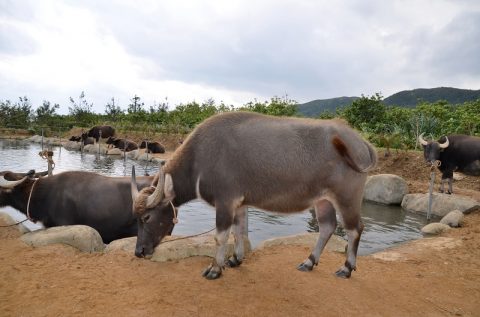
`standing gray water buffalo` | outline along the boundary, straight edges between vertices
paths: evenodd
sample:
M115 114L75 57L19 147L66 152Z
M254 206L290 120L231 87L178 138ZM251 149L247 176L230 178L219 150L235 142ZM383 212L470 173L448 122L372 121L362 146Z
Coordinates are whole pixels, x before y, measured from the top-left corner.
M122 139L111 137L110 136L106 142L106 144L112 145L113 147L118 148L125 151L126 152L132 151L138 149L138 147L136 143L132 141L126 139Z
M206 120L191 133L155 177L156 187L138 191L132 175L133 210L138 216L139 229L135 254L140 257L149 257L170 229L176 217L176 207L197 198L202 199L216 208L216 237L217 249L215 258L202 275L208 279L214 279L219 277L225 264L231 267L241 265L244 255L245 215L248 206L285 213L300 212L314 205L319 228L320 236L311 254L297 268L302 271L310 271L318 263L321 253L336 227L336 211L340 215L348 236L348 248L346 262L335 274L347 279L356 268L356 256L363 225L360 214L363 191L368 171L376 165L377 158L375 149L357 133L340 121L274 117L246 112L231 112L214 116ZM234 255L225 261L226 242L232 225L235 239Z
M44 178L34 178L40 174L26 174L7 172L0 172L0 207L10 206L20 211L33 221L39 221L46 227L80 224L92 227L98 231L105 243L117 239L137 235L136 215L132 214L132 198L130 190L130 177L108 177L93 173L77 171L73 172L66 172ZM149 186L153 179L153 177L142 177L139 182L141 188Z
M139 147L141 149L147 148L147 152L150 153L165 153L165 147L161 144L160 143L155 141L150 142L143 140L145 141L142 141Z
M432 164L437 161L441 162L438 168L442 173L442 179L439 191L443 193L445 181L448 185L447 195L453 193L452 185L453 179L453 172L458 171L469 175L480 176L480 137L464 135L449 135L441 137L438 141L431 141L427 142L423 137L424 133L419 136L419 142L423 147L424 153L424 157L427 162Z
M93 138L98 142L101 135L101 138L105 138L113 137L115 133L115 129L113 127L109 126L94 126L87 132L88 137L92 137Z

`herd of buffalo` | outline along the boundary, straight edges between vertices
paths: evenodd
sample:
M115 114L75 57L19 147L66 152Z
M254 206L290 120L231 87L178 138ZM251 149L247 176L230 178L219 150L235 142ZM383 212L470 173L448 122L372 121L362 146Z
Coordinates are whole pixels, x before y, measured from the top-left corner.
M244 257L245 215L249 206L284 213L300 212L314 206L319 229L319 238L311 253L296 267L302 271L310 271L318 264L321 253L336 227L339 215L348 238L346 259L335 274L347 279L356 268L357 251L363 228L360 212L367 173L375 167L377 160L376 149L352 128L337 120L318 120L299 118L283 118L245 112L230 112L212 116L196 127L155 176L135 177L134 168L131 177L109 177L90 172L70 171L44 178L45 173L22 173L7 171L0 172L0 207L10 206L20 211L33 222L40 222L46 227L79 224L91 226L99 232L105 243L125 237L137 236L135 256L150 258L155 248L174 228L179 206L194 199L202 199L216 209L216 255L202 275L208 279L215 279L221 276L225 266L234 267L241 265ZM437 141L426 141L421 134L418 139L423 148L426 161L437 166L442 173L441 191L445 192L444 183L448 183L447 194L453 193L452 185L453 171L458 171L471 175L480 175L480 137L448 134ZM108 126L97 126L82 135L69 140L80 142L97 142L103 137L107 144L129 151L139 147L155 153L165 153L165 148L158 142L142 142L139 146L132 141L114 138L115 130ZM225 259L226 243L231 230L235 236L234 255Z
M156 141L151 141L143 140L139 145L133 141L128 139L120 138L115 138L115 129L110 126L96 126L78 136L71 136L68 141L81 142L85 145L98 143L100 139L106 139L106 144L112 147L120 149L126 152L129 152L138 149L145 149L146 147L148 153L165 153L165 147L160 143Z

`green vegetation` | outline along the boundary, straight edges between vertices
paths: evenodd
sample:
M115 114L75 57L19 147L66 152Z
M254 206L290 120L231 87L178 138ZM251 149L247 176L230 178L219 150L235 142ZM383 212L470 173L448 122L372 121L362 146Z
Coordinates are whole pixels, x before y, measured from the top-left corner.
M131 100L126 110L122 110L115 102L114 97L105 106L105 112L101 114L92 112L93 104L88 102L83 91L76 100L70 98L69 115L60 115L56 112L60 106L46 101L34 111L28 97L20 97L18 102L0 101L0 128L27 129L38 134L43 128L45 135L60 135L74 127L86 128L100 124L109 124L114 126L118 132L138 131L146 134L155 133L166 133L185 134L191 131L196 125L214 114L229 111L250 111L279 116L303 116L298 111L296 102L292 99L275 97L266 102L252 101L238 108L221 103L217 105L213 99L200 103L194 101L186 104L180 104L170 111L168 103L153 104L146 108L140 97L135 95ZM442 101L432 103L423 102L412 108L386 105L380 93L372 96L362 96L353 100L350 104L334 111L324 112L318 115L317 119L338 118L343 119L360 132L376 146L399 149L416 148L418 134L425 132L428 137L437 138L442 135L455 133L473 135L480 135L480 99L459 104L453 104Z

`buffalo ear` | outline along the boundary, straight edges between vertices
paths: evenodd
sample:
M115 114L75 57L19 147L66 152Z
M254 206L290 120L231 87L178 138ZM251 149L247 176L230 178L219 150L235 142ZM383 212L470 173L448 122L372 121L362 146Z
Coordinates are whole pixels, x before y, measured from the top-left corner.
M165 175L164 192L164 200L171 201L175 198L175 194L174 189L173 180L171 176L172 175L168 173Z

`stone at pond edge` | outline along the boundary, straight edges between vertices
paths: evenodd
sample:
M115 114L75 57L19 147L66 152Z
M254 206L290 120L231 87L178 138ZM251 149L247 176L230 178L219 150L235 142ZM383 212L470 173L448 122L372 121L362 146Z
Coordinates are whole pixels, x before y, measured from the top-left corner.
M432 214L442 217L452 210L458 210L464 213L469 210L478 207L480 204L474 200L459 196L455 194L451 195L436 193L432 193ZM422 213L427 213L429 196L428 194L408 194L404 196L401 206L404 209L411 212Z
M151 259L153 261L162 262L176 260L196 256L204 256L213 257L215 256L216 248L215 240L213 235L204 235L200 236L171 241L183 237L179 236L169 236L164 239L160 245L156 247ZM106 247L105 252L109 253L117 251L124 251L133 255L134 253L136 242L136 237L132 237L113 241ZM228 241L226 251L226 258L233 254L234 239L232 234ZM249 240L244 239L245 253L250 252L251 248Z
M448 225L451 227L459 227L463 224L464 216L462 212L458 210L455 210L450 212L440 220L440 223Z
M0 218L3 223L5 223L5 225L12 225L18 222L19 221L14 220L10 215L6 213L0 212ZM29 232L31 231L28 228L22 224L20 224L11 227L16 227L18 231L22 234Z
M313 248L318 240L319 233L306 233L302 234L294 235L269 239L262 242L258 245L257 250L279 245L294 245L305 246ZM342 253L345 253L345 249L347 245L347 241L336 235L332 235L325 248L330 251Z
M422 233L427 234L431 234L431 235L435 234L439 234L443 232L452 229L448 225L440 223L430 223L422 228L421 231Z
M379 175L368 176L365 186L364 195L364 199L368 201L385 204L394 204L399 205L402 201L403 197L408 193L408 187L407 183L404 179L399 176L391 174L379 174Z
M42 246L59 243L69 245L78 249L83 252L90 252L88 253L104 251L105 246L100 235L96 230L88 226L82 225L73 225L69 226L65 226L53 227L42 230L39 230L24 234L21 238L22 241L34 247Z

